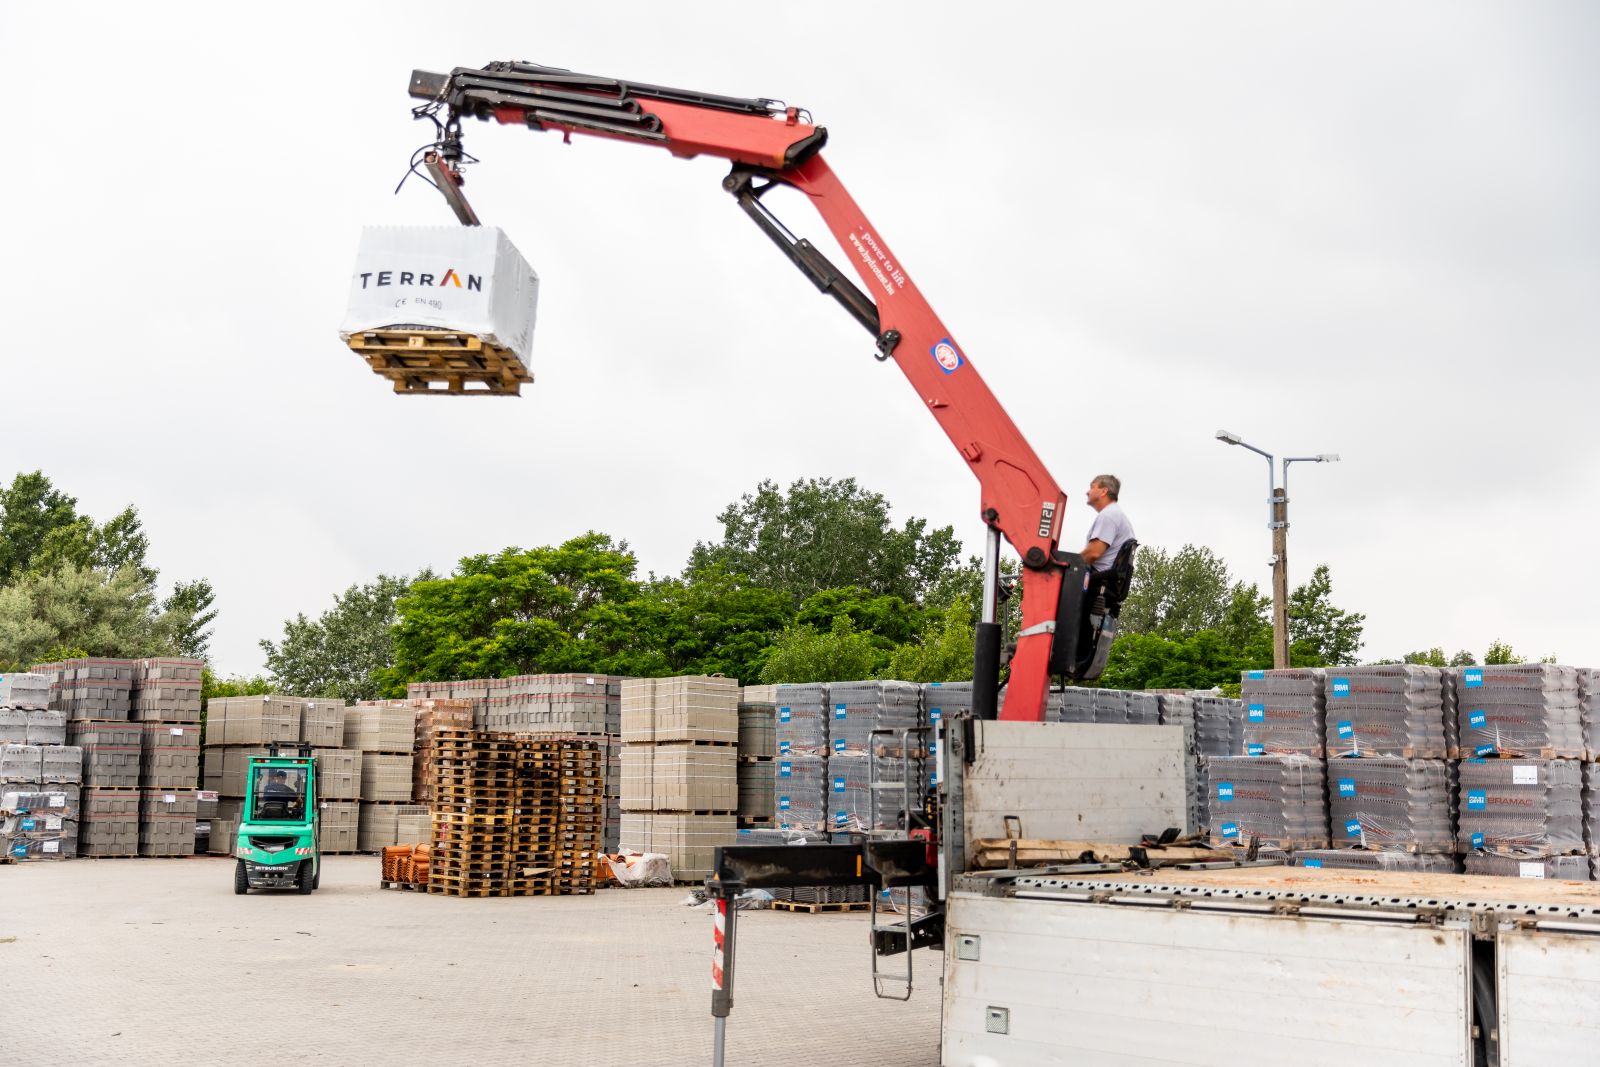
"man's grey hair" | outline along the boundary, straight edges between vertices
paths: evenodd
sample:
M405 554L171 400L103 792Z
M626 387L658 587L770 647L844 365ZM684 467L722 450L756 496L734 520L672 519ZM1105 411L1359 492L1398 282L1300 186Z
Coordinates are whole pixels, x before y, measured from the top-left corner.
M1113 475L1107 474L1102 474L1094 476L1092 483L1104 489L1113 501L1118 501L1120 490L1120 479Z

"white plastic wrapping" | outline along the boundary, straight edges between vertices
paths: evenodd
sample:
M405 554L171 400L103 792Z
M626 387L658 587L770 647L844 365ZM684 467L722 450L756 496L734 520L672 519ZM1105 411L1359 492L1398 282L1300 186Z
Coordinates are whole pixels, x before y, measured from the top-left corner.
M535 322L538 276L501 230L493 227L450 226L446 227L365 227L351 279L347 313L339 334L344 341L360 331L420 326L428 329L464 332L509 349L527 365Z

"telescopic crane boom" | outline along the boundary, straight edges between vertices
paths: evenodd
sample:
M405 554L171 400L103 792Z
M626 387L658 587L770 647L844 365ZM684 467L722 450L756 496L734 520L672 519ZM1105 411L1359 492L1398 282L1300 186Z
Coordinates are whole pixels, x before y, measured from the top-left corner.
M551 131L657 145L679 157L713 156L733 164L722 186L802 273L873 335L878 359L895 361L980 484L979 512L989 531L988 568L974 682L975 712L982 717L1042 721L1050 675L1091 676L1099 672L1094 653L1099 636L1085 628L1084 565L1077 555L1058 548L1066 502L1061 489L947 328L933 312L884 238L869 221L821 155L828 133L804 111L770 99L731 97L606 78L521 62L493 62L482 68L457 68L447 75L413 71L409 94L423 102L413 113L436 122L438 138L427 167L463 223L477 222L461 191L461 121L470 118ZM1023 621L1011 667L1003 710L995 707L1000 655L1000 629L996 621L998 538L1008 540L1022 558ZM778 185L797 189L811 201L849 261L864 291L808 240L798 238L765 207L762 197Z

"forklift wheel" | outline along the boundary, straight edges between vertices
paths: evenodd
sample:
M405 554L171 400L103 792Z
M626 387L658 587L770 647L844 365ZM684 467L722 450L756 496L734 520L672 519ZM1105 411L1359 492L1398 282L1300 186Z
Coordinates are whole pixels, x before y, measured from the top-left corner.
M234 892L238 895L248 894L248 878L244 861L239 859L236 863L234 879Z
M309 895L316 887L312 872L312 861L304 861L301 866L297 880L297 890L302 895Z

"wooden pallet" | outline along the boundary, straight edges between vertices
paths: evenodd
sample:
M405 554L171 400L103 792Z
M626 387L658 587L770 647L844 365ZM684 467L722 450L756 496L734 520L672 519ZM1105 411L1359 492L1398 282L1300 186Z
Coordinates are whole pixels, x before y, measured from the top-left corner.
M379 375L390 380L396 393L404 395L519 395L521 384L532 384L533 376L515 354L503 346L488 344L475 335L456 331L371 330L352 334L347 343Z
M428 888L427 884L390 880L380 880L380 888L388 890L401 890L417 892L426 892Z
M812 913L839 912L856 912L868 910L869 902L811 902L774 900L770 903L774 909L782 911Z

